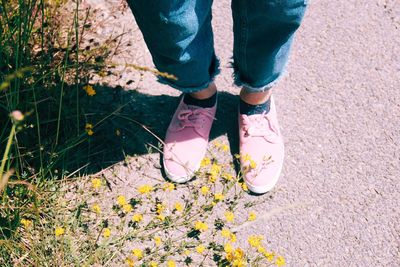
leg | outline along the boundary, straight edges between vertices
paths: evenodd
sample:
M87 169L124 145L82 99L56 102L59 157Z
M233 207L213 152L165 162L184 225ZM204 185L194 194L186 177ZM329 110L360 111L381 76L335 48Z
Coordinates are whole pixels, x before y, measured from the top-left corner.
M232 0L232 6L234 21L234 61L235 83L242 87L240 95L241 100L239 120L239 132L240 140L241 164L244 175L244 179L250 190L256 193L264 193L272 189L279 178L283 163L284 151L282 136L279 128L274 101L271 97L271 87L283 73L287 62L294 33L300 25L306 6L305 0Z
M294 33L299 27L306 8L306 0L255 0L251 1L241 0L232 0L232 7L234 22L234 59L235 81L237 85L245 87L248 92L257 92L264 91L270 88L273 84L283 73L287 62Z
M163 151L163 165L168 178L175 182L187 182L199 167L200 163L206 152L210 130L215 116L216 108L216 87L212 80L218 71L218 62L215 55L213 45L213 38L211 26L211 8L212 0L128 0L158 70L177 76L177 80L161 78L160 80L186 93L182 99L171 121L166 134Z
M184 92L196 92L208 87L218 71L218 61L215 55L213 45L213 36L211 26L211 8L212 0L197 1L195 0L128 0L129 4L151 54L155 65L159 71L169 73L177 77L177 80L169 79L160 77L160 81L168 84Z

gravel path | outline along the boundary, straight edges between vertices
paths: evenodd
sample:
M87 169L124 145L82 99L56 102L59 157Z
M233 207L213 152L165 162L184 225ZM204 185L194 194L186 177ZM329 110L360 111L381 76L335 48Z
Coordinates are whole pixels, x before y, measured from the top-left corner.
M264 233L271 248L278 248L279 253L285 256L288 266L400 266L400 113L400 2L396 0L342 1L313 0L310 5L303 24L297 35L287 75L275 89L276 101L286 146L286 161L281 178L272 198L265 198L265 202L256 209L261 214L282 208L282 210L257 221L242 233L245 237L252 233ZM218 117L212 136L223 141L230 140L231 152L236 152L236 106L231 103L237 101L238 88L232 86L231 71L228 67L232 49L230 1L219 0L214 3L214 26L217 52L222 61L222 74L216 79L220 90L226 92L221 98ZM90 0L85 3L97 12L96 32L92 34L94 38L103 39L106 35L126 32L112 61L122 63L126 62L152 66L151 59L136 27L130 10L118 1ZM133 72L123 72L120 76L104 81L113 86L120 86L156 97L163 93L169 98L177 96L178 92L157 83L151 75L146 74L142 77ZM164 132L167 123L163 123L159 132Z

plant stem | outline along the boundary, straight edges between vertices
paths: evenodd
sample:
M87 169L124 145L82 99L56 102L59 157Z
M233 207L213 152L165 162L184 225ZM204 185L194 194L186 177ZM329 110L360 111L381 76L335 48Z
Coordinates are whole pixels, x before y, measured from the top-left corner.
M0 168L0 176L2 176L4 172L5 165L8 158L8 156L12 143L13 137L14 139L16 124L13 124L13 125L10 132L6 146L6 147L2 160Z

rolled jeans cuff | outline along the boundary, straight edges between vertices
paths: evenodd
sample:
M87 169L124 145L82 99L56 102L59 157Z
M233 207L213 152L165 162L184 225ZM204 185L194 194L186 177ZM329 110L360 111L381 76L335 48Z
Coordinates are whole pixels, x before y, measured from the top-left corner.
M198 85L190 86L180 85L179 82L179 77L177 77L177 80L169 79L165 77L159 76L158 75L158 80L160 83L168 85L184 93L192 93L201 91L209 87L209 86L213 81L214 83L215 78L220 72L220 61L218 57L214 55L213 57L211 66L209 68L209 76L207 81Z
M237 69L234 69L233 77L234 81L234 84L239 87L242 87L245 91L249 93L253 93L264 92L269 90L277 84L286 74L286 67L282 70L283 71L274 77L268 82L262 85L256 86L250 84L242 80L239 73Z

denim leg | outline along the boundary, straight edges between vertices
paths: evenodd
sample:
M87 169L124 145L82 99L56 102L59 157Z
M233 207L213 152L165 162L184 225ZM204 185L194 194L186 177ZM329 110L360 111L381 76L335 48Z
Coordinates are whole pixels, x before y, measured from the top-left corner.
M155 65L159 71L169 73L177 77L177 80L170 79L159 77L160 81L184 92L192 92L199 91L207 87L212 81L219 70L219 62L215 55L213 44L213 35L211 25L211 10L212 0L127 0L132 11L153 59Z
M305 11L307 0L232 0L232 8L234 23L234 52L233 61L235 84L239 86L243 86L250 92L258 92L268 90L284 72L287 62L294 34L299 27Z

